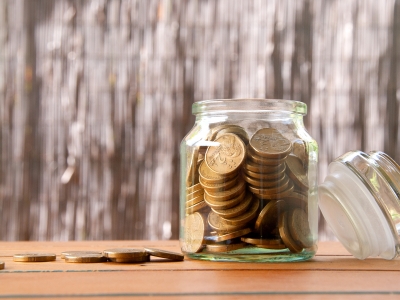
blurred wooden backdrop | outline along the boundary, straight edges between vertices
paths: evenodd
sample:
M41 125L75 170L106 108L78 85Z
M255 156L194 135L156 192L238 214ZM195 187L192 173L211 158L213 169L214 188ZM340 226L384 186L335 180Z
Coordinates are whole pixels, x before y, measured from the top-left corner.
M400 9L398 0L256 0L0 0L0 240L162 239L178 238L179 142L192 125L191 104L195 101L214 98L255 97L292 99L306 102L310 111L305 119L306 127L320 145L320 179L325 176L328 162L350 149L383 150L399 162L400 33L399 29ZM321 239L332 238L321 220Z

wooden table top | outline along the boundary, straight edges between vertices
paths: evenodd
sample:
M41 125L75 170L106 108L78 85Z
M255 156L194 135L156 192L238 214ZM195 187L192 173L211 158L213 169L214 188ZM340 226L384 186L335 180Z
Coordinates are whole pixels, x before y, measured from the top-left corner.
M57 299L61 298L118 299L130 298L139 299L194 299L202 298L213 299L257 299L268 296L274 299L344 299L371 299L400 297L400 259L389 261L376 258L360 261L353 257L337 242L320 242L317 254L312 260L306 262L286 263L246 263L212 262L186 259L182 262L174 262L152 258L150 262L136 264L102 263L65 263L60 257L61 252L69 250L93 250L100 251L111 248L124 247L152 247L171 251L180 252L178 241L77 241L75 242L0 242L0 260L6 264L4 270L0 270L0 299ZM22 252L50 252L58 254L56 261L36 263L13 262L13 255Z

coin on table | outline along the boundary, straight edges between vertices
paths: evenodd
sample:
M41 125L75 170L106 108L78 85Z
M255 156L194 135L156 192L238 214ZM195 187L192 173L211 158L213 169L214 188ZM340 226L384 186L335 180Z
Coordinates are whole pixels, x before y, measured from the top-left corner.
M231 133L235 134L240 138L241 138L244 143L248 145L249 139L247 132L241 127L239 126L231 126L223 129L222 129L216 133L215 138L216 139L217 139L222 135L226 133Z
M313 241L309 225L307 213L303 210L299 208L295 208L297 209L292 210L291 214L289 214L289 218L288 222L289 230L292 236L302 247L307 248L311 247L313 245Z
M175 261L183 261L185 256L179 253L159 249L151 248L146 248L146 247L144 248L147 253L152 256L163 258Z
M201 250L203 245L204 235L205 226L203 217L200 213L196 212L187 216L184 223L184 235L182 243L182 251L189 253L195 253Z
M5 263L1 261L0 262L0 270L4 269L5 267Z
M103 251L103 255L108 258L112 259L133 260L141 260L147 258L148 258L148 254L143 250L145 249L124 248L115 248L111 249L108 249Z
M55 261L56 259L56 254L50 253L24 253L20 254L15 254L13 257L13 261L18 262L44 262Z
M278 225L278 217L285 209L286 203L282 200L271 200L261 211L258 216L254 226L255 230L258 232L267 234L272 232Z
M242 224L246 224L252 220L257 216L257 212L260 204L260 202L256 199L252 201L252 203L247 211L241 215L233 218L225 218L221 216L221 217L227 224L239 226Z
M245 197L243 201L239 204L231 208L225 209L219 209L211 208L213 211L222 217L227 218L232 218L241 215L247 211L251 203L252 203L253 197L251 193L248 193Z
M215 240L218 242L230 240L236 238L241 237L251 232L251 229L249 228L246 228L227 233L218 234L217 238Z
M242 193L235 197L231 199L224 201L217 201L207 198L207 194L206 193L204 199L208 206L215 209L219 210L220 209L226 209L231 208L239 204L244 198L246 194L246 190L245 189Z
M287 173L289 176L300 189L304 190L308 190L309 186L308 185L308 178L306 170L305 170L301 161L299 158L293 155L289 155L286 159L287 171Z
M88 255L92 254L95 255L102 255L102 252L96 251L80 251L76 250L78 251L63 251L61 254L61 258L63 259L66 257L64 256L68 256L83 255L81 254Z
M200 165L200 166L198 171L203 183L220 183L228 181L234 178L238 175L236 173L225 175L227 174L219 174L210 169L205 162L204 160Z
M219 174L231 174L238 170L242 164L244 160L246 152L245 145L241 139L237 135L228 133L222 135L214 141L219 144L215 146L209 146L206 153L205 160L208 167L213 171Z
M287 156L291 152L292 148L292 143L278 132L276 129L270 128L264 128L257 131L251 138L249 144L258 155L269 158L282 158Z
M303 247L297 242L294 239L291 235L289 228L288 221L288 216L290 212L285 211L281 213L279 220L279 232L282 239L284 243L291 252L296 253L300 253L303 249Z
M246 244L244 243L235 243L231 244L212 244L206 245L205 250L208 252L216 253L227 252L237 250L242 248L246 246Z
M95 263L106 262L107 258L100 253L101 254L95 253L79 253L81 254L76 253L76 254L65 255L64 258L66 263Z
M150 261L149 255L147 255L142 257L128 258L109 258L107 259L111 262L118 263L127 263L125 264L139 263L146 262Z

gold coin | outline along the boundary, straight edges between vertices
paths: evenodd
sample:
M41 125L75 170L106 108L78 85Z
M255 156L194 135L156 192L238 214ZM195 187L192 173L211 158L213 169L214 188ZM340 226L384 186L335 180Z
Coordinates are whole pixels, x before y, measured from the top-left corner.
M204 200L200 202L186 208L186 212L187 214L191 214L195 212L197 212L206 207L207 207L207 204Z
M298 253L302 251L303 247L298 243L294 240L290 233L288 225L288 213L289 212L285 211L281 213L279 220L279 232L282 239L284 243L290 251L294 253Z
M243 177L246 182L250 185L259 189L268 188L278 187L283 185L290 179L285 175L287 174L283 173L281 178L280 178L273 180L265 180L261 179L253 178L243 173Z
M289 218L288 223L290 233L293 238L304 248L308 248L313 245L313 241L311 233L309 226L308 217L306 212L299 208L295 208L297 209L292 210L291 214L287 217Z
M203 183L222 183L230 180L234 178L238 175L235 173L229 175L219 174L218 174L209 168L205 162L204 160L200 165L199 170L199 175L201 178Z
M211 193L206 190L205 191L205 198L206 196L208 200L209 199L216 201L224 201L232 199L236 197L242 193L245 189L246 185L244 180L239 180L237 185L232 188L228 190L219 192Z
M308 203L308 198L304 195L298 192L294 191L288 195L283 198L290 206L303 208L303 209L307 207Z
M246 237L242 237L241 240L246 243L256 245L273 245L271 246L278 245L282 245L284 246L282 239L272 239L256 238Z
M190 200L186 201L186 207L189 207L199 203L204 200L204 194L202 194Z
M253 149L258 155L269 158L283 158L287 156L291 152L292 148L292 143L278 132L276 129L270 128L264 128L257 131L251 138L249 143Z
M192 151L190 153L188 150L188 169L186 179L186 186L189 187L194 185L199 182L198 181L198 167L199 147L193 147Z
M251 193L248 193L243 201L238 205L231 208L225 209L219 209L211 208L213 211L222 217L227 218L233 218L238 216L241 215L246 212L252 202L253 198Z
M233 128L242 128L238 125L232 124L221 124L223 125L219 125L211 129L208 135L208 140L214 141L215 140L217 135L221 130Z
M256 179L267 180L277 180L281 178L285 174L286 164L283 163L283 164L278 165L279 168L274 172L265 173L263 172L255 172L250 170L246 168L247 165L245 164L243 168L244 172L246 175Z
M210 227L218 231L219 232L223 232L227 233L228 232L236 231L243 228L247 225L246 223L242 223L238 225L233 225L229 224L217 214L215 212L211 211L208 215L208 223Z
M87 255L91 254L96 255L102 255L102 252L96 251L65 251L61 253L61 258L64 259L66 255L67 256L83 255L83 254Z
M210 183L204 182L202 181L202 177L200 177L199 180L201 184L204 189L211 193L216 192L220 192L228 190L234 186L237 183L238 179L237 177L234 178L228 181L223 182L219 183Z
M283 159L267 158L263 157L257 154L252 147L248 146L247 149L247 160L256 164L263 166L270 166L274 167L279 165L283 163L285 157L281 158Z
M285 244L275 244L277 245L272 244L268 245L260 244L255 244L257 245L253 245L259 248L269 249L274 250L279 250L287 248Z
M146 248L146 247L144 248L147 253L152 256L163 258L175 261L183 261L185 256L179 253L159 249L151 248Z
M301 190L308 190L308 178L306 170L303 167L301 160L297 157L293 155L289 155L286 159L286 163L287 167L286 169L289 176L294 182Z
M251 229L249 228L245 228L243 229L242 229L224 234L218 234L217 238L216 239L217 242L225 241L239 237L241 237L251 232Z
M101 254L87 253L83 253L79 254L71 255L66 255L64 256L65 262L70 263L95 263L106 262L107 260L107 258Z
M112 249L108 249L103 251L103 255L108 258L113 259L131 259L147 257L149 255L143 250L145 249L124 248L116 248Z
M206 245L205 250L208 252L216 253L227 252L237 250L242 248L246 246L246 244L244 243L236 243L232 244L214 244Z
M126 258L108 258L109 261L117 263L137 263L146 262L150 261L149 255L147 255L142 257Z
M204 189L201 189L197 190L189 194L187 194L186 199L188 201L193 200L195 198L204 194Z
M264 174L269 174L280 173L282 170L282 168L286 168L286 166L283 159L280 164L274 165L265 165L259 164L254 162L249 159L246 159L243 165L243 168L247 171L249 171Z
M222 129L216 133L215 138L216 139L217 139L222 135L226 133L231 133L235 134L240 138L241 138L244 143L247 144L249 143L249 138L247 133L242 127L238 126L232 126Z
M1 261L0 262L0 270L4 269L5 267L5 263Z
M191 186L187 188L186 189L186 194L188 195L196 191L201 190L203 189L200 183L198 183L196 184Z
M293 183L289 180L287 186L281 186L277 188L265 189L258 189L254 187L250 186L248 187L250 191L254 193L255 194L257 198L271 200L283 198L288 195L292 192L294 187Z
M239 169L242 164L244 160L246 151L245 146L243 142L239 137L234 134L226 133L214 141L218 143L218 146L209 146L205 157L205 161L208 167L213 171L219 174L231 174Z
M246 190L243 190L243 191L241 194L234 198L229 200L223 201L217 201L210 199L207 198L207 194L205 194L204 199L208 206L215 209L219 210L220 209L227 209L233 207L237 205L243 200L246 193Z
M275 194L286 190L289 186L290 182L289 178L285 175L285 176L282 180L269 182L267 181L262 181L257 183L257 181L256 180L252 180L251 184L249 187L250 190L253 191L258 194ZM245 181L249 180L248 176ZM254 185L257 184L259 185Z
M278 225L278 217L285 209L286 203L282 200L272 200L263 208L258 216L254 226L255 230L263 234L265 233L267 234L272 232Z
M24 253L20 254L15 254L13 257L13 261L18 262L44 262L55 261L56 259L56 254L50 253Z
M228 224L237 226L241 224L246 224L255 218L257 214L257 210L258 210L260 204L259 201L255 200L256 201L252 201L252 203L248 211L241 215L233 218L225 218L221 216L222 219Z
M201 214L196 212L187 216L184 223L184 234L182 242L182 250L187 253L195 253L201 250L202 248L204 237L204 233L205 227L204 220Z

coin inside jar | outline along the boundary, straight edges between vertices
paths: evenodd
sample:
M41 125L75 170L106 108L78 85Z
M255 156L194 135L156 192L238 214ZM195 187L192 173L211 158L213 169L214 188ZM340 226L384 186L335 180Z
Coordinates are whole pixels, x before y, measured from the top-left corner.
M272 128L262 128L255 133L251 138L249 143L251 147L257 155L268 158L279 158L286 157L290 153L292 149L292 145L290 141L281 135L276 129Z
M185 220L184 229L184 237L182 243L182 251L189 253L195 253L202 249L203 242L204 238L204 234L205 226L203 217L200 213L196 212L187 216Z
M294 182L301 190L308 190L308 180L307 173L303 167L301 160L297 157L293 155L289 155L286 160L286 163L288 172L287 172L289 176Z

